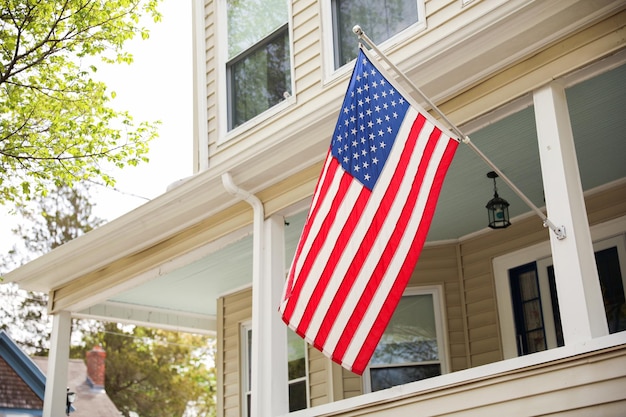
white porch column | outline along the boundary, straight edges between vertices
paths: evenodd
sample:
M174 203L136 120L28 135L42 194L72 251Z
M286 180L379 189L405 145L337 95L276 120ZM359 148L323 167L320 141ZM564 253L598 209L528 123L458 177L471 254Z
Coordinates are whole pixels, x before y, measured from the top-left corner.
M260 241L255 238L254 242L263 248L260 252L261 260L254 265L260 267L259 280L253 282L252 353L252 379L251 383L252 399L252 417L268 417L286 414L288 410L288 393L286 325L282 322L278 313L278 307L284 283L284 221L282 217L274 216L263 222L261 226L263 230Z
M564 226L567 237L559 241L551 230L550 237L557 291L565 345L586 341L592 338L608 334L608 330L583 195L564 87L559 82L553 82L534 91L534 102L538 141L547 213L547 217L557 226Z
M49 357L44 398L43 413L43 417L56 417L65 416L68 373L68 364L70 348L71 320L71 314L67 311L62 311L53 315L53 327L51 336Z
M265 412L258 415L267 416L276 416L285 414L289 412L288 381L287 336L287 327L281 319L278 309L285 281L285 258L284 217L275 215L265 220L265 237L264 270L262 282L262 298L266 303L261 314L262 331L267 337L261 348L261 357L263 369L262 383L268 390L265 400L266 404Z

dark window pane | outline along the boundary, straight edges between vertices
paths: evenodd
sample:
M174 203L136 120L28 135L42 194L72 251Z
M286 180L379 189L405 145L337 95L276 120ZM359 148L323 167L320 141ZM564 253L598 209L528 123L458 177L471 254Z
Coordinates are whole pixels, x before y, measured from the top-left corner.
M285 26L266 42L228 64L229 87L231 92L230 103L229 128L231 129L238 126L280 102L285 99L285 93L291 94L289 41L287 26Z
M626 330L626 310L624 290L622 275L620 268L617 247L612 247L607 249L599 251L595 253L596 260L608 325L610 334Z
M440 365L436 364L428 365L410 366L385 368L378 369L374 368L370 369L371 379L371 387L372 391L376 391L394 386L416 381L440 375L441 373Z
M298 382L289 384L289 412L300 410L307 408L306 393L306 381L302 381Z
M290 360L288 363L288 376L289 380L290 380L305 376L305 358L300 358L302 359Z
M357 38L351 29L357 24L361 26L370 39L377 43L381 43L418 21L416 0L334 0L333 5L333 10L335 27L336 51L335 67L338 68L353 59L357 56Z
M548 274L549 284L551 300L553 308L553 318L555 325L556 340L559 347L564 346L564 340L562 326L560 316L560 310L558 301L554 271L554 267L551 265L547 267Z
M525 336L527 347L526 353L533 353L546 350L546 342L544 333L543 328L539 328L541 329L527 332Z
M513 305L518 347L518 354L523 355L547 349L544 326L536 263L534 262L509 270L512 303Z

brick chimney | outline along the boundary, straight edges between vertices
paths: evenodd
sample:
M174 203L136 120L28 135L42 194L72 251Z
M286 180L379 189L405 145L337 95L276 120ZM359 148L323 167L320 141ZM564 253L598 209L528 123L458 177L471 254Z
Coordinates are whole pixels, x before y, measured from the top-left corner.
M106 353L100 346L96 345L92 350L86 353L87 375L87 382L94 390L104 390L105 378L105 365Z

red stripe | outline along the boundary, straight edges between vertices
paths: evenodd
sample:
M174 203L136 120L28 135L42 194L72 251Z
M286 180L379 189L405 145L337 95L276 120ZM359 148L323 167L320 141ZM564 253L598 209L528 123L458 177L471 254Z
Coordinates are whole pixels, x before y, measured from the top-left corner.
M388 267L389 262L392 258L403 236L405 230L405 226L409 220L413 212L429 164L441 133L439 129L435 128L430 135L421 158L417 173L406 201L403 207L401 215L380 259L359 300L339 340L336 348L333 354L333 358L342 361L346 351L377 290ZM375 340L374 348L379 341ZM375 322L373 328L379 325ZM404 279L398 275L397 279ZM394 307L389 311L393 312ZM384 307L383 310L389 310Z
M458 145L457 140L448 140L448 144L437 169L421 221L411 247L413 250L409 251L406 258L386 300L376 320L376 324L371 329L352 366L352 371L358 374L362 374L383 334L402 296L417 262L427 236L444 179Z
M317 234L313 237L313 241L310 249L298 274L298 279L293 287L290 301L287 305L283 314L285 320L290 322L302 289L308 277L310 270L318 256L321 248L326 241L326 237L334 222L340 205L351 183L353 177L342 170L336 175L341 175L340 183L337 192L332 200L328 213L324 213L325 217ZM333 172L341 168L334 157L330 164L334 167ZM311 217L307 224L307 238L312 224L315 217ZM328 190L328 184L321 188L322 196L324 199ZM297 333L303 337L303 333L298 330ZM316 209L315 216L318 214ZM319 208L322 201L320 200Z
M355 281L368 255L372 248L397 193L405 173L408 162L416 144L419 133L425 124L425 119L420 113L412 125L395 173L385 193L369 227L335 295L321 324L313 344L317 349L322 349L333 326L336 318L346 300Z

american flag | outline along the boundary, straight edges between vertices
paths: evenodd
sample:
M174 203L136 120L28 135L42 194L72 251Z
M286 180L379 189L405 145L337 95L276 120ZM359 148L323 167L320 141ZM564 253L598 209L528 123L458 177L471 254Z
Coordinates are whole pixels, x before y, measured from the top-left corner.
M434 212L439 193L458 144L458 139L445 131L429 114L416 104L409 104L408 94L402 92L361 50L357 60L333 135L330 148L314 194L310 209L287 279L279 311L289 327L335 362L360 375L366 367L401 297L422 249Z

